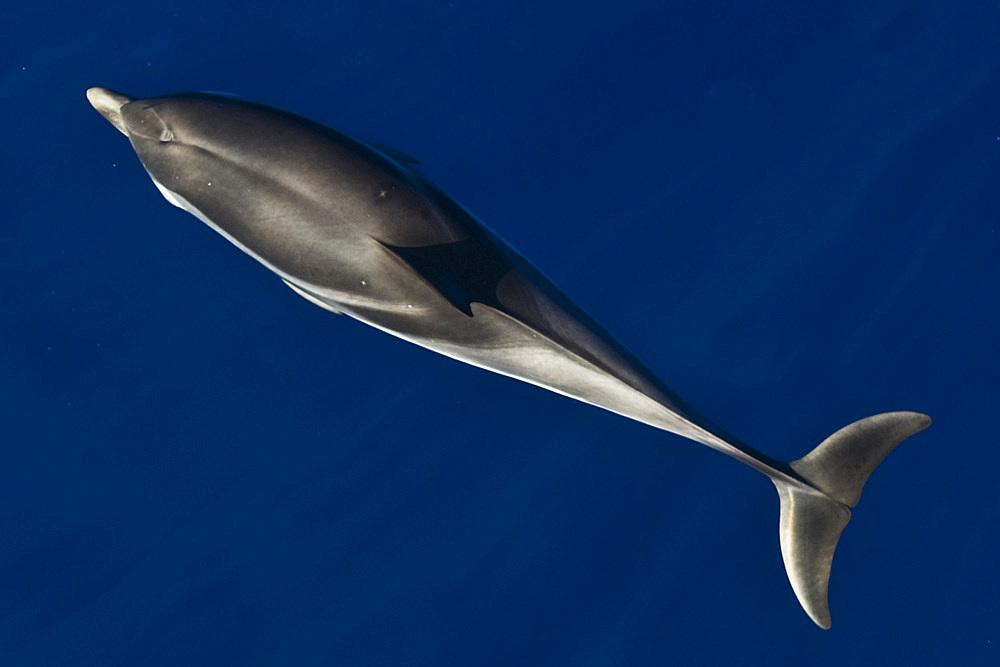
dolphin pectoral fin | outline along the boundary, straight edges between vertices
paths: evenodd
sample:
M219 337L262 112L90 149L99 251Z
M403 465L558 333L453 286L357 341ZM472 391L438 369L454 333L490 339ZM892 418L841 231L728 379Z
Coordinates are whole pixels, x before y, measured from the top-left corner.
M282 279L284 283L290 287L295 292L310 302L335 314L343 314L341 311L328 302L296 285L288 280Z
M834 551L842 532L851 518L850 508L858 503L862 489L870 474L889 452L905 439L929 426L931 419L926 415L913 412L894 412L872 416L849 425L837 431L804 457L791 463L790 467L810 484L812 488L794 485L778 478L772 478L780 497L781 509L779 534L783 559L791 585L802 607L816 624L825 629L830 628L831 620L828 604L828 585Z

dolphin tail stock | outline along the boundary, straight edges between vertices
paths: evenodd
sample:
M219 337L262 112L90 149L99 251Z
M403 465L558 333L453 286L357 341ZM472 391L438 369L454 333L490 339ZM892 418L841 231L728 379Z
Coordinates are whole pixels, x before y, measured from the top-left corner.
M803 485L772 476L781 502L779 532L782 555L788 577L798 600L811 619L822 628L829 629L831 620L828 604L828 584L834 551L841 534L851 517L851 510L859 501L862 489L870 474L892 449L905 439L929 426L931 419L926 415L914 412L892 412L872 416L853 423L837 431L805 456L789 464L791 469L810 486Z

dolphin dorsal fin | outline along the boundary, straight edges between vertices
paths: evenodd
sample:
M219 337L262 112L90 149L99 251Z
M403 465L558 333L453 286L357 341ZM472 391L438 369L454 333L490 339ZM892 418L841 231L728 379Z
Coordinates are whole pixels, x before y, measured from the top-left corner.
M369 146L398 162L405 164L420 164L418 160L408 154L384 145L372 142L366 142Z

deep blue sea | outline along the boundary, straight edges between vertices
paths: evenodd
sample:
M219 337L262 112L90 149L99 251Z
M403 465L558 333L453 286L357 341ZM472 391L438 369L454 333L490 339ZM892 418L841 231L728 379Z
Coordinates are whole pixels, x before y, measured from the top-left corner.
M610 3L423 1L76 3L41 1L7 7L2 20L3 217L0 238L0 665L833 665L1000 665L998 470L1000 466L1000 7L997 3L916 0ZM830 589L833 629L821 631L803 614L787 581L778 547L778 498L766 477L706 447L549 392L442 357L310 304L205 225L162 199L124 137L90 107L84 93L95 85L144 98L189 90L228 91L415 155L426 173L535 263L682 396L724 429L779 460L797 459L841 426L878 412L917 409L936 421L894 451L874 474L837 549Z

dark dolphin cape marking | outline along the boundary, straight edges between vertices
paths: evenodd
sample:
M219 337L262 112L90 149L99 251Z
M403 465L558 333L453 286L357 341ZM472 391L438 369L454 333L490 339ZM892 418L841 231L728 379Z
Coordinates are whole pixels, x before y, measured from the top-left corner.
M509 272L509 266L494 253L483 252L483 246L470 239L422 247L397 247L382 243L384 247L413 270L414 274L425 280L458 310L469 317L473 317L472 302L479 303L501 310L503 306L497 296L497 286L502 278Z
M456 359L532 383L710 446L767 475L777 488L781 503L779 538L786 571L799 602L817 625L830 628L827 589L834 550L870 473L898 443L931 424L928 416L913 412L889 412L862 419L837 431L804 457L786 464L752 449L699 415L527 260L415 169L416 160L399 151L359 141L293 114L226 96L192 93L140 100L97 87L86 93L93 107L129 139L144 167L167 200L195 215L271 270L310 301Z

